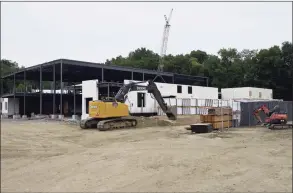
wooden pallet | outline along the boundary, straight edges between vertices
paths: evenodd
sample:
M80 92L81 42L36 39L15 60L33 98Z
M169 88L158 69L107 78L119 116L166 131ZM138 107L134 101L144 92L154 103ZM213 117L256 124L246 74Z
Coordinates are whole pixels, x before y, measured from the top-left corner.
M206 107L208 110L208 115L232 115L232 108L228 107Z
M224 121L222 122L221 120L220 122L216 122L212 123L213 127L213 129L217 129L228 128L232 127L232 121Z
M223 116L219 115L201 115L200 117L200 121L205 123L208 122L210 123L222 121L231 121L232 119L232 115L221 115Z
M216 129L227 128L232 127L232 115L221 115L223 116L215 115L201 115L200 117L200 121L203 123L211 123L214 129Z

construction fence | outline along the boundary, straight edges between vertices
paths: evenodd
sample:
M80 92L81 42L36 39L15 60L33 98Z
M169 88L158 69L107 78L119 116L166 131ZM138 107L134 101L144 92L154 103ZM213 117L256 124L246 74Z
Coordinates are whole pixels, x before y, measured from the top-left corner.
M292 113L293 106L292 101L282 101L278 100L268 101L236 100L209 99L182 98L171 98L169 99L165 99L166 103L170 106L177 106L177 115L207 115L209 107L219 107L221 108L228 107L232 108L232 116L233 126L255 126L257 123L257 121L253 115L253 111L259 107L264 104L271 110L276 104L280 106L281 111L285 111L288 115L289 121L292 121L293 111ZM157 104L157 111L158 115L165 115L161 108ZM261 114L261 118L264 120L266 115Z

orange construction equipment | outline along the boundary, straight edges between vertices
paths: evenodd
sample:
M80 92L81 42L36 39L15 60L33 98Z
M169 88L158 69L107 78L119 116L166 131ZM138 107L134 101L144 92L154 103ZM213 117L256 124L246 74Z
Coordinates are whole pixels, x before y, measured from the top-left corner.
M292 124L287 124L288 118L288 116L286 112L281 112L279 106L277 105L271 110L268 109L266 105L262 105L262 106L255 110L254 111L254 115L258 121L258 123L260 123L264 126L268 126L269 129L281 129L292 128ZM265 123L262 121L259 114L262 110L264 112L266 116Z

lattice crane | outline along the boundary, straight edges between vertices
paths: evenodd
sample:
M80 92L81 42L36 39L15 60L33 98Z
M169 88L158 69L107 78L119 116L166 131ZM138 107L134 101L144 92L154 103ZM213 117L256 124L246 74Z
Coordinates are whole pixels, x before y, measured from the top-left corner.
M162 44L160 56L160 60L158 68L158 71L161 72L163 71L163 66L164 68L163 61L165 55L166 55L168 39L170 27L170 21L172 14L173 10L172 8L168 18L166 17L168 16L164 15L165 19L165 23L166 22L164 27L164 31L163 35Z

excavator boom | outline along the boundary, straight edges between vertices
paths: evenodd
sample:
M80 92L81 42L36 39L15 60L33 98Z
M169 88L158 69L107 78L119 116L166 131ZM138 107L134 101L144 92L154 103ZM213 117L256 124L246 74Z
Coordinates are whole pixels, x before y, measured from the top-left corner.
M149 81L145 81L149 84L146 86L138 85L146 82L138 82L134 83L134 82L124 85L118 92L115 96L115 100L118 102L124 103L125 102L127 98L127 94L132 91L145 91L145 89L148 93L152 94L155 99L158 103L161 108L166 115L167 115L168 119L172 120L176 120L177 116L177 112L175 107L168 107L168 106L165 102L163 97L162 97L161 93L154 82L151 80L147 80Z

